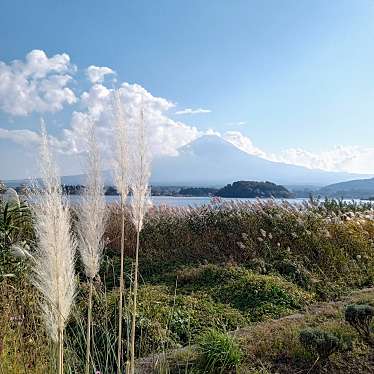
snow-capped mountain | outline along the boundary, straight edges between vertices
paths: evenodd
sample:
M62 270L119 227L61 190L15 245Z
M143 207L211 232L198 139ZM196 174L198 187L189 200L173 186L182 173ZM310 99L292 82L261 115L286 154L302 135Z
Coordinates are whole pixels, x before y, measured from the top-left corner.
M263 181L267 180L278 184L295 185L324 185L366 177L355 174L330 172L270 161L244 152L229 142L216 135L207 135L197 139L191 143L180 148L177 156L165 156L156 158L153 163L152 174L152 184L175 185L220 186L238 180L250 180Z

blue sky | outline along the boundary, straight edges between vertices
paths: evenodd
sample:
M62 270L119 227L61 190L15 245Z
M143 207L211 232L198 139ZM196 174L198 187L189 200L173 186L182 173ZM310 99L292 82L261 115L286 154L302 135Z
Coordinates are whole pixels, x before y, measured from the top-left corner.
M51 134L59 138L63 129L71 127L71 115L74 110L81 110L80 95L89 90L91 83L84 77L87 66L109 67L116 72L117 85L125 82L139 84L155 97L160 97L176 104L166 117L197 128L201 133L211 129L221 134L237 132L252 142L257 151L274 160L317 166L326 165L325 169L365 172L374 172L374 167L365 164L373 157L374 121L374 0L313 0L255 1L245 0L135 1L34 1L2 0L0 7L0 61L9 66L14 59L23 60L31 50L43 50L48 57L65 53L76 68L69 85L78 100L73 104L64 103L63 108L52 113L36 110L24 115L17 115L1 108L2 93L0 81L0 127L10 131L25 129L37 132L39 116L43 115L48 122ZM7 135L0 139L0 158L13 160L16 166L22 166L30 150ZM0 178L18 177L24 174L2 163L0 167ZM201 108L211 112L196 114L175 114L187 108L194 110ZM110 89L114 83L109 79L105 85ZM65 162L63 169L70 171Z

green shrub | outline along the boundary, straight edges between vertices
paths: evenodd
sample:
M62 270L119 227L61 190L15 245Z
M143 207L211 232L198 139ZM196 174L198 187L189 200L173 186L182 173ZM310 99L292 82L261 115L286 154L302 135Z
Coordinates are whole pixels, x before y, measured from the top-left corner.
M374 345L374 341L371 335L372 331L371 324L373 320L374 316L374 307L364 304L365 305L351 304L353 305L348 305L345 311L345 319L359 334L365 341L373 345Z
M326 359L335 352L340 351L345 349L343 344L338 337L331 333L317 329L308 328L300 331L299 339L304 348L318 355L322 359Z
M228 369L234 369L240 365L242 358L242 353L239 346L231 336L226 333L211 329L202 335L199 341L199 349L202 359L202 364L207 372L222 372Z
M283 276L292 282L307 290L311 289L312 284L311 277L307 270L303 266L292 260L288 259L283 259L274 263L275 268L279 274Z
M300 308L305 305L313 299L313 295L300 289L298 286L278 276L270 275L256 274L240 266L221 266L209 264L193 268L185 268L177 271L178 283L181 288L182 292L189 292L193 291L203 292L209 295L218 302L231 305L234 308L246 313L252 320L259 320L264 316L275 317Z
M245 313L250 320L255 321L261 320L267 317L275 317L286 314L305 305L313 299L313 295L304 291L294 284L278 276L270 275L256 274L240 266L221 266L210 264L192 268L185 268L177 272L178 282L183 291L195 291L203 292L209 295L217 302L226 304Z
M225 284L218 286L215 291L215 298L222 302L227 303L240 310L248 313L250 319L254 321L260 320L266 317L277 317L283 315L300 308L312 300L312 296L295 285L277 276L261 275L248 272L234 280Z

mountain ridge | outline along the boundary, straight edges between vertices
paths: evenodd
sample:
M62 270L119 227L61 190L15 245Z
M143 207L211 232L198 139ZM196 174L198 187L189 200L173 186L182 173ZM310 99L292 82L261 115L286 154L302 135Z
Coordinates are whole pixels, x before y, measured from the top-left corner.
M317 191L323 196L343 198L347 197L352 198L367 198L374 197L374 178L368 178L366 179L357 179L344 182L336 183L326 186Z

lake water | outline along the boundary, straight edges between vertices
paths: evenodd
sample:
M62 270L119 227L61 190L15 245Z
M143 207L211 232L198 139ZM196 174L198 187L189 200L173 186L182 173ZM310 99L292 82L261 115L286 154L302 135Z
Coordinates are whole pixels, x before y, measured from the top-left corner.
M154 205L159 206L165 205L168 206L175 206L179 207L188 206L196 207L208 204L213 200L209 197L183 197L161 196L152 196L151 199ZM249 198L245 199L241 198L221 198L221 201L245 201L249 202L250 201L254 202L258 200L255 198ZM287 199L287 201L294 203L300 203L306 199ZM281 199L275 201L282 201Z
M184 197L162 196L151 196L152 203L156 206L186 207L190 206L192 207L196 207L208 204L212 201L210 197ZM255 198L223 198L220 200L224 202L235 201L254 202L258 200ZM276 199L274 200L280 202L285 201L295 204L301 203L304 201L309 199L307 198L295 198L291 199ZM119 202L120 198L119 196L105 196L107 203L114 203ZM75 202L78 203L80 198L78 195L71 195L70 198L73 203Z

